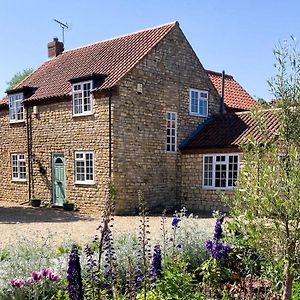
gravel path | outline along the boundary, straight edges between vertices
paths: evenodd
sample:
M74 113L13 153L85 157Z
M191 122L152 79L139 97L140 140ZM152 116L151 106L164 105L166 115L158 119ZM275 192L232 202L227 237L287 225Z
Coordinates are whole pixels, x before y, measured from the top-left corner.
M0 248L9 244L16 244L25 239L35 242L42 242L48 236L58 245L64 242L73 241L84 243L92 239L97 233L96 229L99 225L100 215L86 215L75 212L68 212L61 209L47 208L33 208L26 205L22 205L0 202ZM113 221L114 229L117 233L121 233L138 232L138 227L140 223L139 217L133 216L128 217L120 216L116 216ZM160 229L161 217L149 217L150 230L152 239L157 240L160 236ZM212 230L214 222L213 218L199 218L197 221L204 230ZM170 225L172 217L170 217L166 219Z

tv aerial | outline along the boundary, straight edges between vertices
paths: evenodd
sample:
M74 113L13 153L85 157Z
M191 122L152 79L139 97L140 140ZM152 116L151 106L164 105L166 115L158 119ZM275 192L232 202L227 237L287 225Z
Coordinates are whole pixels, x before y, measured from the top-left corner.
M64 23L56 19L54 19L55 22L59 24L62 30L62 38L63 44L65 44L65 40L64 36L65 30L71 29L70 28L70 27L67 22Z

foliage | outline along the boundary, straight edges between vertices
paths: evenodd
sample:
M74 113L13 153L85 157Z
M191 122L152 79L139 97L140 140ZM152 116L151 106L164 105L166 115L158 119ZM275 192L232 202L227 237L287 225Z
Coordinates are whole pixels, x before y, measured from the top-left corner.
M271 89L278 100L279 111L272 112L277 115L280 121L280 126L272 143L268 137L269 133L265 127L266 121L262 112L254 111L253 116L258 123L263 142L254 140L244 147L244 165L240 174L238 185L233 198L226 200L234 219L239 220L241 233L251 237L256 249L269 254L271 258L279 260L284 263L283 299L291 299L292 285L299 253L300 228L300 208L299 204L300 184L300 88L300 55L297 50L294 43L285 42L277 47L274 52L278 74L270 82Z
M31 68L27 68L22 71L15 74L7 83L7 89L12 89L16 87L20 82L30 75L33 71L33 69Z
M184 300L195 299L203 299L199 292L197 292L197 286L195 283L193 274L188 271L188 267L186 263L176 256L172 260L168 259L164 262L164 266L163 271L160 278L157 282L155 288L150 291L147 296L147 299L180 299Z
M48 236L38 238L36 243L32 243L32 241L24 238L17 246L14 245L1 249L0 272L0 299L6 300L11 299L39 299L50 299L59 289L64 290L65 267L67 255L56 252L51 246L54 236L49 234ZM36 232L36 236L38 237L40 233Z

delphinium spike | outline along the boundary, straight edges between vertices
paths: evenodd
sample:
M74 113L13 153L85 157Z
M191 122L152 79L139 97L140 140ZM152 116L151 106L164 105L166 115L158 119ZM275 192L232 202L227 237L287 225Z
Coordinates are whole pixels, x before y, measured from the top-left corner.
M149 219L148 214L146 208L144 197L140 190L138 193L139 204L139 208L140 212L139 211L140 219L139 232L138 239L140 246L139 254L138 256L140 268L141 276L141 283L144 293L144 299L146 299L147 295L148 286L150 277L150 269L149 271L151 256L151 247L150 242Z
M77 246L73 245L69 258L67 274L68 284L68 291L70 300L84 300L83 289L81 274L80 258L79 256Z

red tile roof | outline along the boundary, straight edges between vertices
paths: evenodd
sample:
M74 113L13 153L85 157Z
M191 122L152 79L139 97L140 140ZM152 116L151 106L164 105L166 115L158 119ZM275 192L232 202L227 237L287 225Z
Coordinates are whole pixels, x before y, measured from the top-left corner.
M229 113L215 116L208 120L203 124L201 124L196 132L194 132L193 136L184 143L180 148L183 153L188 152L205 152L211 148L237 148L240 146L249 142L249 138L251 137L259 143L270 142L275 138L279 128L279 109L261 110L261 119L265 127L265 131L259 130L258 121L253 117L251 112Z
M253 107L257 105L257 103L240 85L231 75L226 74L224 82L225 91L224 96L224 102L227 108L231 109L240 110L249 110ZM206 70L207 74L217 90L220 96L222 89L222 73L214 72L215 71Z
M148 29L85 46L64 52L60 55L43 63L42 65L20 84L16 88L23 86L35 87L38 90L27 100L39 100L52 97L61 97L71 93L71 88L70 79L82 77L89 75L93 73L106 75L104 82L96 88L99 90L112 87L142 59L146 55L176 26L178 26L177 22L167 24ZM3 102L7 101L7 97L1 101Z

